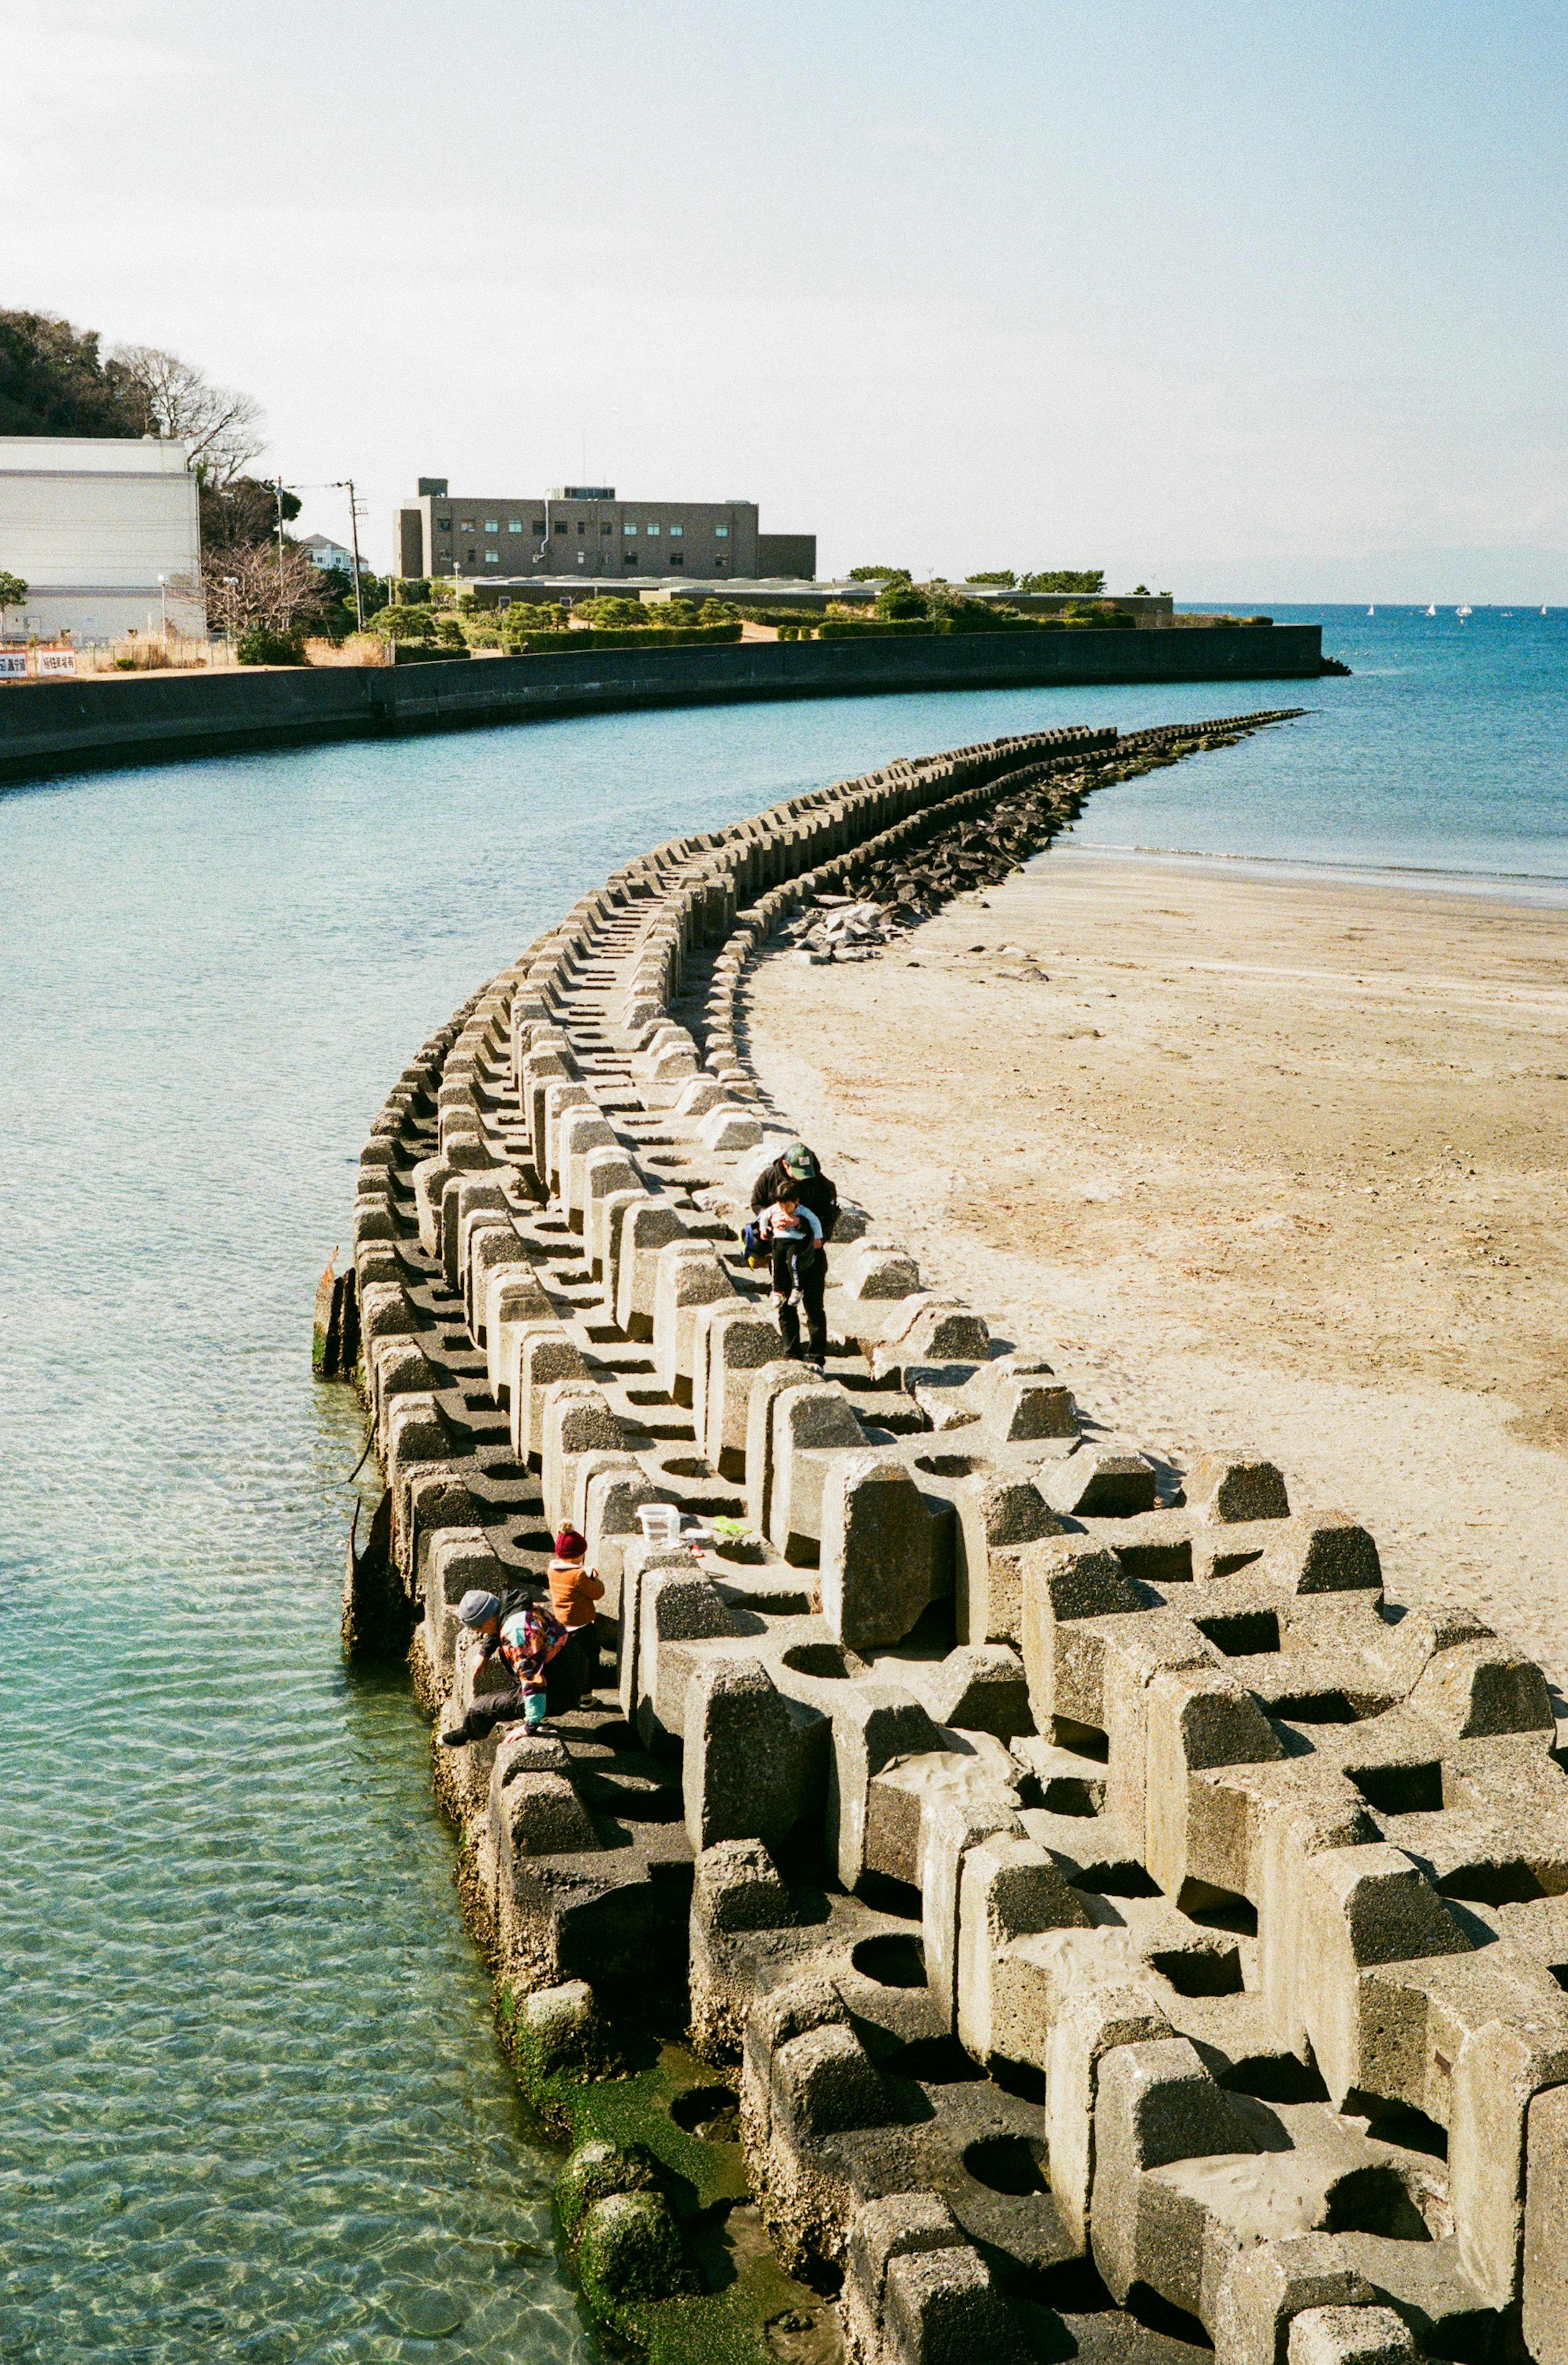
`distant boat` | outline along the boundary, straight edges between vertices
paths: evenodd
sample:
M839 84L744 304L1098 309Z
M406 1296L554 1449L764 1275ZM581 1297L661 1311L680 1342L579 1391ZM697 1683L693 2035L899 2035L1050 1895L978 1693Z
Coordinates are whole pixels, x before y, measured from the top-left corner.
M1370 604L1367 612L1370 618L1375 614L1375 608Z
M1455 609L1456 616L1462 620L1468 619L1473 611L1469 605L1462 605Z
M1428 617L1435 617L1437 613L1435 604L1428 606L1424 612Z
M1547 606L1543 604L1540 610L1540 614L1545 617L1548 613L1548 610Z

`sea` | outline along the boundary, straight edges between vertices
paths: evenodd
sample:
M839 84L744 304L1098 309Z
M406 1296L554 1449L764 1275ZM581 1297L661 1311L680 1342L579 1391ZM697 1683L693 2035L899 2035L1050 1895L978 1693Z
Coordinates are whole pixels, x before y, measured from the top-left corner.
M1137 724L1300 704L1302 721L1093 799L1075 842L1560 901L1568 887L1568 617L1557 611L1273 611L1314 619L1351 676L1302 683L937 695L665 712L142 767L0 790L0 2359L25 2365L549 2365L595 2355L555 2259L549 2197L560 2156L522 2109L494 2040L487 1979L457 1918L453 1840L429 1798L429 1735L401 1676L347 1674L338 1650L339 1585L364 1429L352 1392L311 1379L308 1339L316 1277L346 1246L360 1142L408 1056L456 1006L612 867L669 835L710 827L895 757L1075 721Z

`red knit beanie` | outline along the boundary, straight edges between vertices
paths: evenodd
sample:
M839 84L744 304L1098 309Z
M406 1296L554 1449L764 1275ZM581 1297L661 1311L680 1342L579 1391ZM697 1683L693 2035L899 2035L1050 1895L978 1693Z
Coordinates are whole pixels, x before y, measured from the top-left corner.
M557 1560L571 1562L586 1557L587 1546L585 1538L570 1525L562 1528L554 1539L554 1554Z

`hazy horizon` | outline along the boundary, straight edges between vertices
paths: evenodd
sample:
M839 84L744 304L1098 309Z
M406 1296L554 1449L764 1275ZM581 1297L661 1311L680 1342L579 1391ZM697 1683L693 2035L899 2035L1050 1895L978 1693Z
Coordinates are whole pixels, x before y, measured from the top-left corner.
M323 484L353 474L366 500L365 555L387 565L393 506L425 474L478 494L605 481L634 499L756 499L765 532L815 531L823 575L878 560L956 577L988 566L1103 566L1115 589L1142 581L1189 600L1568 600L1568 425L1561 388L1568 19L1533 0L1491 14L1450 5L1191 6L986 0L969 7L702 5L464 0L414 21L349 0L328 15L283 0L261 17L199 7L170 21L115 0L1 0L0 141L11 198L2 303L56 311L113 341L167 345L263 404L270 439L261 467L305 488L302 527L348 540L346 500Z

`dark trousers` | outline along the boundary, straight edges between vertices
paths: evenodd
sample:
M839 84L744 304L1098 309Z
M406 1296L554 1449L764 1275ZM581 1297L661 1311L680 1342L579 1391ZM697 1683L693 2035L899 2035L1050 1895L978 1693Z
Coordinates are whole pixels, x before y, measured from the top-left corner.
M787 1354L798 1355L801 1349L801 1316L789 1293L796 1288L805 1313L810 1353L815 1358L825 1357L827 1337L824 1308L826 1257L814 1244L805 1249L780 1242L774 1249L772 1279L774 1291L779 1297L778 1326Z

